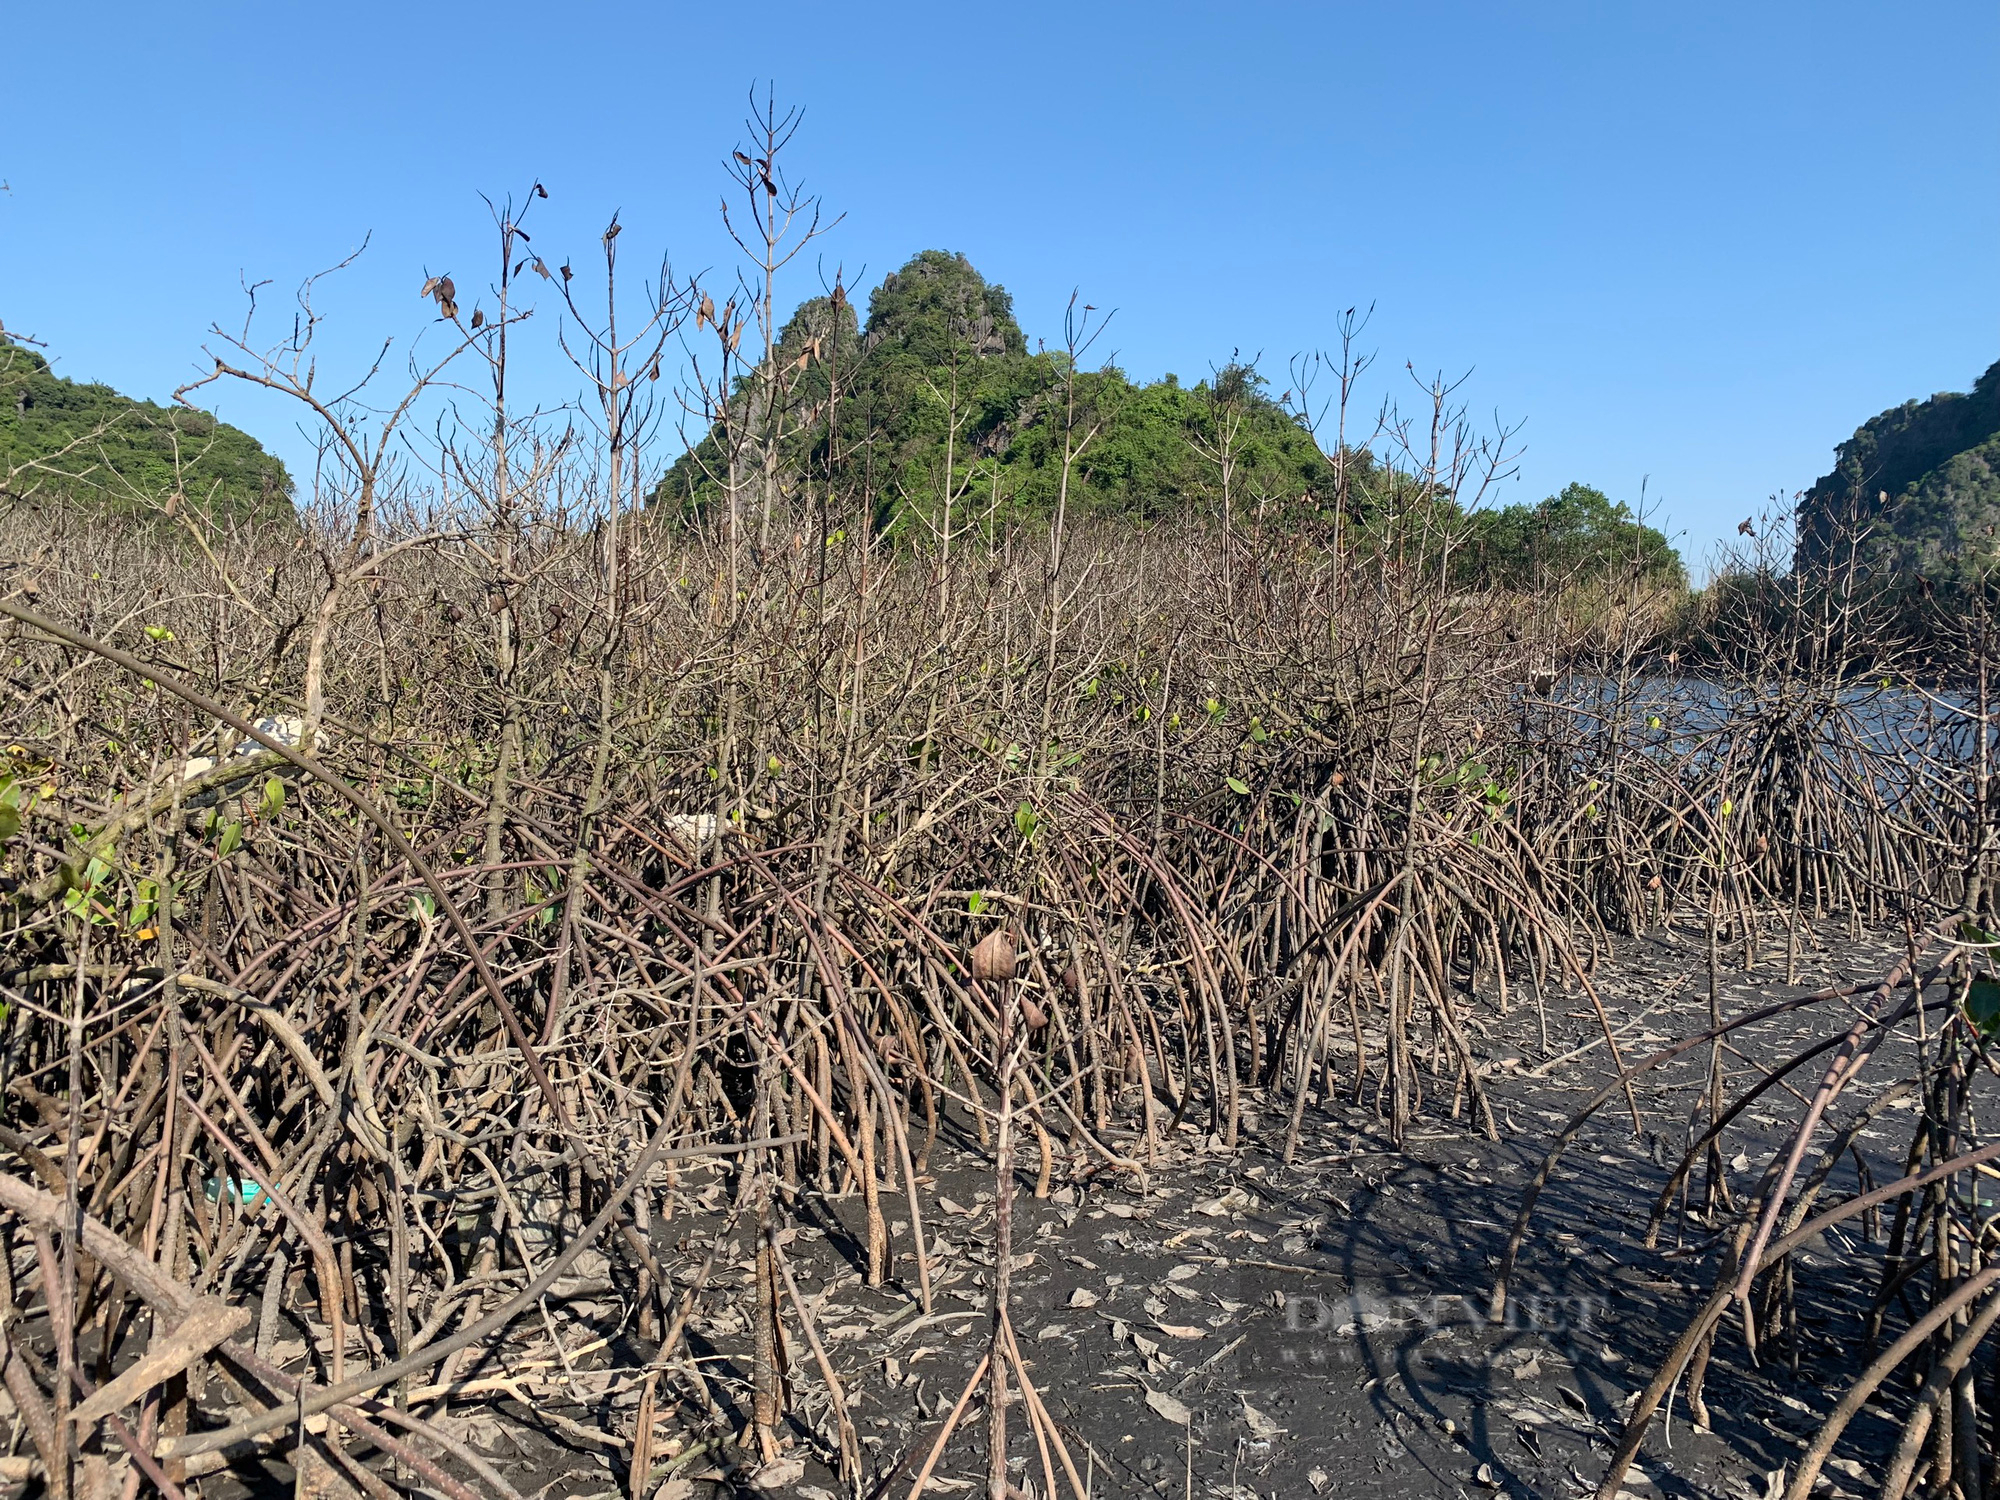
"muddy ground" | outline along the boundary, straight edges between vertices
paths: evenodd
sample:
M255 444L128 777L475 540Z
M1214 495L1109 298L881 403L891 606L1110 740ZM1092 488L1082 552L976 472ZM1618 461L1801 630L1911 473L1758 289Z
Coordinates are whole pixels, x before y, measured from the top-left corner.
M1628 1402L1710 1282L1712 1229L1675 1205L1656 1251L1639 1242L1646 1213L1683 1141L1707 1071L1703 1047L1638 1089L1646 1136L1622 1108L1606 1108L1557 1173L1522 1261L1514 1316L1498 1327L1481 1315L1522 1190L1564 1119L1609 1076L1597 1018L1584 994L1515 992L1509 1017L1483 1012L1474 1034L1502 1129L1495 1143L1434 1098L1398 1153L1370 1107L1313 1109L1294 1166L1279 1159L1285 1109L1255 1096L1240 1150L1184 1124L1143 1182L1105 1172L1035 1200L1030 1149L1017 1202L1014 1322L1035 1381L1095 1494L1141 1496L1577 1496L1595 1487ZM982 1349L992 1250L992 1172L972 1150L933 1153L934 1312L925 1318L905 1285L862 1286L859 1198L802 1197L785 1251L841 1380L871 1468L862 1493L901 1500ZM458 1372L489 1389L452 1405L441 1420L484 1452L523 1496L629 1495L628 1443L651 1355L608 1298L551 1306L553 1344ZM1762 1497L1856 1368L1853 1255L1880 1255L1857 1235L1806 1258L1798 1283L1805 1347L1766 1349L1759 1368L1734 1338L1721 1342L1707 1387L1713 1431L1696 1431L1679 1403L1668 1444L1658 1425L1626 1487L1637 1495ZM661 1500L700 1500L712 1489L836 1497L825 1392L806 1346L793 1340L790 1450L761 1473L701 1443L716 1427L684 1381L669 1372L658 1385L659 1453L675 1467ZM1628 942L1598 969L1597 984L1629 1059L1704 1023L1708 1006L1705 938L1690 933ZM688 1336L715 1399L738 1428L747 1410L752 1232L739 1221ZM1876 978L1901 954L1896 941L1853 940L1842 931L1808 941L1788 986L1785 953L1720 978L1725 1014L1834 982ZM727 1208L720 1169L682 1175L679 1213L654 1229L665 1264L692 1269ZM1802 1105L1780 1092L1729 1140L1733 1182L1751 1184ZM927 1488L946 1497L983 1493L985 1422L976 1399ZM1865 1492L1888 1438L1886 1421L1867 1413L1850 1430L1822 1493ZM1738 1038L1732 1078L1836 1023L1819 1011L1776 1019ZM291 1483L275 1460L205 1477L199 1488L216 1499ZM1888 1110L1871 1140L1877 1182L1898 1170L1911 1115ZM1048 1491L1031 1437L1015 1417L1016 1484L1031 1497ZM1851 1100L1910 1074L1901 1044L1880 1053ZM911 1243L896 1197L884 1197L900 1251ZM1851 1164L1832 1191L1852 1191Z

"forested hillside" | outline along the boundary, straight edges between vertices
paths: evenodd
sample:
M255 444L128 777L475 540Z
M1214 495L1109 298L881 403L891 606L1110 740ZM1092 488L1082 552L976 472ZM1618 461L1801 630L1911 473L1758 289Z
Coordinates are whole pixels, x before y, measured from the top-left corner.
M1331 502L1336 486L1331 464L1254 369L1232 362L1213 378L1185 386L1175 377L1141 385L1116 368L1070 370L1068 353L1029 347L1004 287L988 283L962 255L932 249L916 256L873 291L864 328L844 292L806 302L783 329L775 361L783 379L775 461L787 492L814 487L845 502L865 497L881 526L907 529L938 520L945 507L1003 519L1050 510L1061 491L1065 444L1072 456L1069 515L1163 516L1202 499L1248 507ZM677 502L707 505L727 491L733 447L742 487L764 463L761 386L753 377L730 413L670 473L661 494ZM1364 491L1371 464L1357 454L1351 488Z
M1940 575L1990 564L2000 553L2000 362L1980 376L1969 393L1941 393L1923 401L1912 400L1870 419L1837 449L1835 467L1802 497L1797 516L1800 566L1810 566L1834 554L1839 542L1855 538L1862 561L1882 570Z
M1390 513L1429 507L1434 537L1450 537L1456 580L1468 587L1538 588L1567 577L1633 568L1656 582L1684 584L1683 565L1665 537L1597 489L1576 483L1542 502L1466 513L1362 446L1322 446L1291 390L1276 395L1255 365L1233 358L1197 381L1135 381L1113 364L1090 369L1080 351L1031 348L1004 286L986 281L963 255L933 249L915 256L869 295L865 326L843 288L804 303L782 329L770 362L745 358L728 409L662 479L654 498L693 514L712 513L734 489L740 515L758 525L766 504L820 510L837 527L865 515L877 532L918 541L1051 516L1060 503L1069 519L1153 520L1191 515L1355 539L1385 528ZM0 338L0 493L16 497L63 494L128 512L183 503L218 519L291 521L291 483L282 464L252 437L201 412L156 405L56 376L37 349Z
M17 499L54 495L96 500L115 510L135 512L174 501L223 520L291 522L291 481L282 463L248 434L201 412L131 399L104 385L80 383L55 375L39 349L0 336L0 498Z
M1114 365L1090 369L1079 351L1030 348L1005 288L985 280L963 255L932 249L914 257L870 295L865 326L843 289L804 304L779 334L768 381L761 365L744 373L728 410L673 468L657 492L662 501L705 512L736 494L739 512L754 522L766 504L824 503L833 515L868 514L880 531L935 537L998 521L1050 515L1060 502L1069 518L1155 519L1192 513L1282 527L1316 525L1328 534L1367 532L1397 506L1430 505L1457 544L1457 574L1472 586L1536 586L1569 575L1632 566L1657 581L1682 582L1685 571L1666 538L1594 488L1576 484L1540 503L1465 515L1361 446L1323 448L1291 390L1276 395L1255 365L1233 358L1201 380L1137 382Z

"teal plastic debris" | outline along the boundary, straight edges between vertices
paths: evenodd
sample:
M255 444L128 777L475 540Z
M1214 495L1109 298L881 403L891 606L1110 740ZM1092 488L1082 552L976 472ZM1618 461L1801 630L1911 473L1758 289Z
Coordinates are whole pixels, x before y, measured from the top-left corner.
M205 1200L211 1204L218 1204L226 1193L230 1202L245 1206L255 1206L263 1196L264 1190L261 1185L251 1179L221 1178L211 1176L204 1179L203 1190Z

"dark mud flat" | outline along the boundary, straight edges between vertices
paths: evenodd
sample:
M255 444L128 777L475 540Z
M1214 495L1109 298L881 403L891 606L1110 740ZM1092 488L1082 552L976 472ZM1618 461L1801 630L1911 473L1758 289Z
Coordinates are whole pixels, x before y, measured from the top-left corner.
M1644 1134L1619 1098L1579 1136L1543 1196L1504 1321L1485 1317L1496 1267L1527 1183L1565 1119L1611 1076L1596 1014L1583 992L1515 995L1513 1013L1474 1024L1503 1138L1493 1141L1431 1099L1398 1152L1368 1106L1310 1110L1294 1164L1281 1161L1286 1106L1254 1098L1239 1150L1184 1123L1142 1181L1103 1172L1033 1199L1034 1150L1027 1150L1015 1216L1014 1324L1033 1377L1095 1495L1579 1496L1597 1486L1627 1405L1711 1282L1715 1230L1674 1202L1654 1250L1642 1245L1646 1217L1685 1141L1709 1067L1705 1046L1652 1074L1636 1092ZM935 1309L925 1317L900 1279L875 1290L861 1285L860 1199L802 1198L784 1249L841 1381L871 1469L865 1493L902 1500L984 1347L993 1226L991 1170L971 1151L939 1148L927 1201ZM1762 1496L1858 1367L1852 1299L1881 1252L1854 1235L1800 1265L1801 1347L1766 1347L1756 1365L1733 1334L1720 1340L1706 1389L1713 1430L1700 1432L1677 1401L1668 1442L1658 1422L1625 1488L1637 1496ZM492 1459L523 1496L629 1494L628 1444L651 1350L625 1327L592 1320L617 1308L613 1297L553 1308L562 1354L461 1370L460 1379L514 1382L442 1420ZM790 1347L792 1442L783 1461L759 1472L701 1444L718 1425L671 1372L658 1385L661 1455L675 1463L661 1500L740 1490L831 1500L843 1490L825 1463L833 1427L823 1386L803 1340ZM687 1341L722 1412L739 1431L748 1411L752 1231L726 1219L727 1179L719 1169L683 1176L680 1213L655 1231L661 1249L687 1276L718 1229L728 1238ZM1655 938L1623 944L1596 982L1628 1062L1703 1024L1709 1007L1703 943ZM1836 981L1879 977L1900 950L1838 934L1799 956L1796 985L1784 985L1785 953L1720 981L1725 1015ZM1728 1138L1732 1184L1747 1190L1803 1107L1782 1089ZM976 1397L926 1488L944 1497L984 1494L985 1421ZM1819 1494L1866 1493L1890 1436L1886 1420L1867 1414L1849 1430ZM1838 1024L1817 1013L1779 1017L1734 1038L1733 1079ZM1887 1110L1871 1141L1877 1182L1899 1169L1910 1115ZM1885 1045L1842 1109L1910 1073L1905 1043ZM1014 1482L1033 1497L1048 1491L1031 1435L1014 1420ZM902 1198L885 1194L900 1275L915 1283ZM1587 1047L1597 1045L1537 1075L1535 1059ZM1850 1163L1828 1192L1853 1191Z

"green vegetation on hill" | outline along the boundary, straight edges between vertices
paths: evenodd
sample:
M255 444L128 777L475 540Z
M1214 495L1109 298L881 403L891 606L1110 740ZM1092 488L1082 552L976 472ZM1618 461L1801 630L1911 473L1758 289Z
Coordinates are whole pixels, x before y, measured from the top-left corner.
M776 458L789 494L809 489L863 501L885 528L908 530L933 521L948 495L957 511L1008 518L1050 512L1061 490L1065 451L1075 454L1067 503L1069 516L1160 517L1200 505L1328 510L1337 488L1333 467L1305 427L1246 365L1231 364L1210 381L1137 383L1116 367L1071 372L1063 352L1029 350L1004 287L986 282L963 256L933 249L913 258L872 293L864 329L846 298L817 298L803 305L781 333L776 368L788 372L812 352L780 398L780 412L790 413ZM745 380L728 416L668 474L659 494L669 501L706 507L724 494L734 446L740 489L751 492L761 467L762 391L755 375ZM1349 496L1365 495L1376 470L1368 454L1350 456Z
M1285 393L1275 398L1255 367L1235 360L1198 383L1136 382L1119 368L1071 369L1069 353L1029 347L1005 288L985 280L962 254L922 251L874 290L864 326L842 291L804 303L779 334L770 391L761 367L741 378L726 414L660 483L656 500L709 512L735 487L741 517L763 512L767 459L775 498L790 506L827 501L839 516L862 510L889 534L941 535L948 504L953 534L985 521L1049 515L1061 499L1069 517L1147 520L1195 514L1280 526L1341 526L1349 536L1379 528L1392 510L1438 522L1462 539L1460 577L1478 586L1530 587L1634 566L1651 581L1684 583L1684 569L1666 538L1596 490L1577 484L1537 505L1461 515L1360 449L1348 449L1338 467Z
M1870 419L1837 448L1835 468L1803 495L1798 508L1798 563L1803 568L1838 559L1852 539L1864 564L1881 571L1941 575L1987 567L2000 558L2000 406L2000 362L1981 375L1969 393L1943 393L1921 402L1913 400Z
M189 507L223 521L292 520L291 482L282 463L247 434L204 413L131 399L103 385L75 382L55 375L39 351L0 336L0 498L53 493L95 500L118 512L136 512L179 496Z
M1462 567L1466 579L1478 585L1529 589L1576 576L1598 576L1628 569L1652 582L1684 587L1687 579L1683 562L1664 534L1634 517L1628 507L1590 486L1574 483L1534 506L1516 505L1475 513Z

